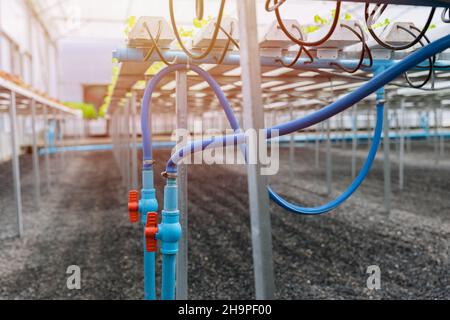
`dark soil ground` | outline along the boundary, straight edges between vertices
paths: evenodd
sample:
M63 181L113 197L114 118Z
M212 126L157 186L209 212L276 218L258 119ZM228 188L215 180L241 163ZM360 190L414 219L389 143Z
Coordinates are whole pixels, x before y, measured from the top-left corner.
M358 192L341 208L329 215L317 217L302 217L288 213L272 204L273 249L277 299L450 299L450 268L449 255L450 233L450 166L448 160L435 164L432 160L432 147L424 143L413 145L413 153L407 154L405 191L398 191L397 166L393 155L393 210L389 216L383 212L383 179L382 162L378 160L369 177ZM127 195L111 152L67 154L65 158L66 170L63 175L61 158L52 159L53 183L49 193L43 188L41 209L37 210L33 201L33 181L30 156L21 158L25 235L22 239L11 237L16 227L9 163L0 164L1 191L0 244L0 299L142 299L142 251L140 227L128 222L126 203ZM250 230L245 169L240 167L208 166L191 166L190 170L189 191L189 287L191 299L254 299ZM329 197L325 195L324 169L314 169L314 152L306 148L297 148L295 169L291 174L287 165L288 149L281 149L282 160L280 174L270 179L277 191L293 201L310 206L325 202ZM334 196L343 191L350 181L351 164L349 151L340 148L333 151ZM82 271L82 290L69 291L66 287L66 268L71 265L79 265ZM381 291L368 291L366 268L377 264L381 269ZM156 152L158 173L169 152ZM358 163L362 165L367 147L360 147ZM158 196L162 194L163 180L157 176ZM321 165L325 161L321 153Z

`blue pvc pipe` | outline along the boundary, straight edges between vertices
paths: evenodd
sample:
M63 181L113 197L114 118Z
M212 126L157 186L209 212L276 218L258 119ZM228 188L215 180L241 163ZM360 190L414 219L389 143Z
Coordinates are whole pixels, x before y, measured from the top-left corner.
M156 293L155 272L155 252L147 252L146 248L146 244L145 231L143 235L144 257L144 300L156 300Z
M316 59L311 63L309 58L301 58L291 67L295 69L312 70L321 68L328 69L336 69L334 64L337 60L327 59ZM113 58L115 58L122 62L133 61L140 62L144 61L145 52L143 49L133 48L119 48L113 52ZM168 61L176 61L183 64L189 63L189 58L184 52L180 51L167 50L162 53L164 58ZM261 66L267 66L280 67L280 57L272 56L262 56L260 59ZM226 55L222 63L224 65L240 65L240 53L231 53ZM353 68L357 66L360 61L356 59L340 59L339 64L348 68ZM388 60L374 59L373 66L377 67L381 65L389 66L397 62L394 60ZM437 61L435 65L443 70L449 70L450 68L445 67L449 65L449 61L441 59ZM201 60L200 63L208 63L212 64L217 63L213 54ZM285 64L291 64L295 57L293 56L286 56L281 58L282 62ZM159 58L155 52L148 60L157 61ZM428 62L424 62L417 66L428 67ZM363 67L362 70L372 70L372 68L367 67ZM365 58L364 64L368 65L370 61Z
M179 221L178 198L178 188L176 183L176 179L169 178L167 181L164 192L164 209L162 212L162 219L161 223L158 227L158 231L156 238L161 242L161 251L163 258L163 266L161 296L163 300L175 300L175 283L176 275L175 271L176 261L176 256L178 252L178 243L181 237L182 230Z
M163 259L162 262L163 266L162 271L162 279L161 300L175 300L175 285L176 263L176 254L162 254Z
M143 228L143 241L144 263L144 300L156 300L155 266L155 252L147 252L146 243L145 230L146 226L147 216L148 212L156 212L158 209L158 205L155 194L154 183L154 175L152 169L142 170L142 183L141 198L139 202L139 209L141 213L141 221Z

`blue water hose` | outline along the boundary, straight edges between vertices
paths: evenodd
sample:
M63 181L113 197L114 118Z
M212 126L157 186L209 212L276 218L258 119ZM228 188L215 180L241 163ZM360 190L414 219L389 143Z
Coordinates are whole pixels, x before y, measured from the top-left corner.
M139 202L139 205L141 213L141 223L143 227L143 240L144 262L144 300L156 300L155 262L156 257L155 252L148 252L146 248L146 240L145 231L148 212L158 212L158 203L156 197L156 191L154 187L154 176L153 169L144 169L142 172L142 183L141 198Z
M384 90L383 86L427 58L427 55L434 55L450 47L450 36L447 36L429 45L421 50L409 56L404 60L385 70L383 66L377 68L376 72L383 71L378 75L358 89L332 104L308 116L266 129L266 135L268 139L273 137L272 131L276 131L280 136L292 133L301 130L325 120L345 110L377 90L379 101L377 107L377 124L373 142L367 159L360 173L350 186L339 197L323 206L312 208L305 208L290 203L277 194L269 185L268 190L270 199L282 207L291 212L304 215L316 215L328 212L336 208L351 196L361 184L366 177L373 163L381 138L383 122L384 102ZM246 140L244 134L237 134L193 142L189 145L177 151L167 163L166 170L170 173L176 173L177 168L176 164L183 158L188 155L202 150L224 146L229 146L230 142L236 144L243 144Z
M310 127L328 119L352 106L362 100L399 76L428 58L450 48L450 35L447 36L435 41L410 55L403 60L388 68L354 91L333 103L307 116L282 124L266 129L266 133L267 139L271 139L274 131L280 136L290 134ZM177 161L193 153L215 146L227 145L231 141L235 141L235 144L245 143L245 133L212 138L201 141L194 141L174 153L167 163L166 170L169 173L177 173Z
M385 85L429 57L441 52L450 47L450 34L430 44L379 74L358 89L326 107L308 116L266 129L266 136L268 140L274 137L273 131L278 136L286 135L312 126L329 118L345 110L374 92L380 89ZM193 153L209 148L213 148L231 145L243 145L246 141L246 135L240 132L239 125L225 96L216 82L203 70L196 66L192 66L189 68L199 74L212 87L223 107L229 121L236 134L196 141L177 151L168 161L166 167L166 173L171 174L177 173L177 163L183 158ZM303 208L292 204L283 199L269 187L270 198L276 203L289 211L302 214L313 215L330 211L349 198L361 184L367 175L372 165L380 143L383 123L384 102L380 100L377 105L377 122L373 142L367 159L359 175L346 191L336 199L323 206L315 208ZM176 253L178 249L178 242L181 232L176 201L169 201L170 205L174 211L163 211L163 222L159 228L169 227L167 225L177 226L172 230L158 233L158 237L166 248L163 253L163 299L174 299ZM148 127L150 106L152 94L160 80L170 72L186 69L186 65L175 65L160 72L152 79L144 94L141 117L143 137L144 163L145 169L152 169L152 156L151 133ZM164 215L167 220L164 224Z
M375 132L372 143L367 159L362 168L359 174L352 183L339 197L324 205L313 208L307 208L298 206L290 203L277 194L270 186L268 188L270 199L283 208L293 213L305 215L319 215L330 211L338 207L350 197L359 187L367 176L372 166L380 144L383 128L383 123L384 103L380 101L377 106L377 120L375 130Z
M339 206L353 194L361 184L367 176L373 164L381 139L383 124L384 102L384 90L380 89L378 91L377 116L377 121L374 135L368 157L362 168L360 173L351 184L339 197L332 201L319 207L311 208L301 207L290 203L284 199L279 195L269 186L268 189L270 199L283 208L293 213L305 215L316 215L323 214L332 210ZM209 138L211 139L196 142L190 145L192 154L203 147L208 148L213 148L222 147L222 139ZM245 139L241 136L230 135L225 137L226 145L241 144L245 144ZM183 158L182 153L178 152L172 158L175 164L176 163ZM236 140L239 136L241 139ZM180 158L173 158L177 156Z

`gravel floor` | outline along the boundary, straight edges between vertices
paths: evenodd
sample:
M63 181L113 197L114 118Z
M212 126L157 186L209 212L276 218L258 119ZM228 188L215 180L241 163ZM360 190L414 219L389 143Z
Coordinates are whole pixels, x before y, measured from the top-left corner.
M389 217L383 213L382 203L383 179L381 160L377 162L369 178L355 196L333 214L319 217L304 217L292 215L272 205L273 248L276 283L276 297L282 299L418 299L450 299L449 236L450 232L449 161L437 165L426 160L432 149L424 143L413 147L414 153L407 156L405 192L397 189L397 168L393 162L393 209ZM21 159L24 200L25 235L22 239L10 238L15 229L13 203L10 183L2 183L0 197L2 209L0 219L0 299L139 299L143 296L141 242L139 226L129 224L126 209L126 191L123 187L111 152L67 154L65 158L67 171L61 175L62 159L52 159L54 183L51 192L44 192L40 211L33 204L31 162L28 155ZM245 299L254 297L250 234L245 170L241 167L207 166L191 166L190 170L189 265L190 298L195 299ZM287 166L288 151L283 148L280 174L270 179L277 191L293 201L307 205L315 205L326 201L323 170L314 170L314 152L299 147L296 152L296 164L292 174ZM333 152L334 194L342 191L350 181L349 151L340 149ZM66 268L76 264L82 268L82 290L72 292L66 288ZM377 292L366 289L366 268L370 265L380 265L382 289ZM0 164L0 179L10 181L10 163ZM158 171L169 153L157 152ZM163 180L157 176L157 185L161 196ZM361 165L366 151L362 148L358 153Z

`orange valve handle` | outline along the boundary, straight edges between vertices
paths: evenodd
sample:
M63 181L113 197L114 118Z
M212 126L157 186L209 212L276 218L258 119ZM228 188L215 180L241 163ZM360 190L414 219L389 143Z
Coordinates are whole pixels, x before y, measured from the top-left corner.
M154 212L149 212L147 215L146 225L145 229L146 247L147 252L156 252L157 243L156 236L157 232L158 234L157 220L158 222L158 214Z
M128 207L130 222L133 223L137 223L139 220L139 195L138 191L134 190L133 190L129 192L129 196Z

